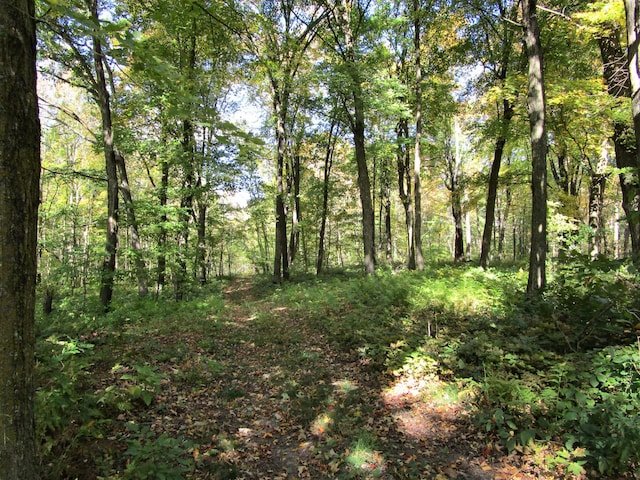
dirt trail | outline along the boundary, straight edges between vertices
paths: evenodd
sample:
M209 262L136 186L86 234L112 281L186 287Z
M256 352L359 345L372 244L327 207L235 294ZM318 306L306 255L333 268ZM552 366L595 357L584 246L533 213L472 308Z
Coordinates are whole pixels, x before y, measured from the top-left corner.
M174 375L169 378L159 401L165 414L155 423L158 430L174 430L196 441L198 447L193 453L198 468L191 478L212 479L380 478L385 479L482 479L546 478L530 467L515 464L516 457L498 457L475 429L462 403L429 397L433 384L409 378L394 378L373 369L359 358L357 353L339 350L284 305L277 305L259 297L248 280L239 279L232 282L225 291L226 320L209 343L193 338L176 338L165 341L188 342L191 355L181 363L171 366Z

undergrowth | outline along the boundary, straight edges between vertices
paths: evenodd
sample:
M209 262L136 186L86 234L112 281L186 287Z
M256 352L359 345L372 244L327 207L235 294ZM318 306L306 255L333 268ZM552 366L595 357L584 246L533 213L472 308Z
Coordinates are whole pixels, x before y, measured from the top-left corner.
M435 377L465 391L478 428L500 452L531 453L546 467L579 477L630 478L640 477L640 319L639 276L632 266L622 262L594 262L575 258L569 263L554 265L548 290L539 298L530 299L523 292L527 274L517 268L484 270L471 266L435 266L424 272L379 273L375 276L341 275L302 278L282 285L256 281L253 295L285 307L296 317L313 325L335 346L360 357L361 363L381 375ZM165 377L155 366L168 360L188 362L192 370L177 373L175 377L194 386L227 374L221 360L190 359L188 348L175 342L156 346L156 338L171 339L176 333L202 330L200 347L215 355L222 347L212 340L228 318L219 289L215 288L184 302L128 297L107 314L71 298L59 303L51 315L38 318L37 371L37 422L43 478L82 478L86 470L107 472L110 478L182 478L194 468L190 439L155 432L140 424L127 422L133 412L149 411ZM259 343L285 349L298 343L297 336L271 327L267 313L252 320ZM361 439L351 448L353 469L372 460L367 456L376 449L368 439ZM65 456L68 452L86 449L89 462L79 466ZM296 400L296 386L286 395ZM228 389L230 399L238 395Z

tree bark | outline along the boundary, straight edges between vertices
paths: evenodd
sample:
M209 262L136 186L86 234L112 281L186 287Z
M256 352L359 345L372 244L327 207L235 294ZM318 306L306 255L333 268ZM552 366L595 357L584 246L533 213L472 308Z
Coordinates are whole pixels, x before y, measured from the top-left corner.
M499 178L499 173L506 143L509 124L513 116L514 111L512 106L508 99L503 99L503 117L501 121L501 132L496 141L493 160L490 173L487 195L485 218L481 247L480 264L482 268L486 269L489 264L489 258L495 218L495 211ZM506 79L506 72L504 76Z
M370 182L366 158L365 139L364 105L362 96L361 85L358 75L352 72L354 76L353 80L352 91L354 107L354 113L352 126L352 130L355 148L355 153L358 175L358 183L362 212L362 227L364 258L364 266L366 274L374 274L376 262L375 259L375 217L372 200Z
M0 0L0 219L0 339L0 430L2 437L0 444L0 475L4 479L35 480L38 476L36 470L34 408L34 380L33 376L35 335L34 320L37 251L36 247L40 165L40 131L36 90L36 47L34 0Z
M455 232L454 237L454 260L457 262L463 262L465 258L464 253L464 240L463 221L463 217L461 197L461 193L459 188L455 188L457 189L451 192L452 200L451 198L452 206L452 215L454 219Z
M529 118L532 161L532 205L530 251L527 292L532 295L541 292L546 286L547 223L547 168L546 164L547 144L545 125L545 114L546 106L543 71L543 56L536 10L536 0L522 0L525 35L525 41L528 60L528 95L527 99Z
M622 193L622 204L629 230L631 241L632 254L635 259L640 255L640 182L638 176L638 166L637 151L635 142L629 141L629 137L637 138L626 124L620 121L614 121L612 139L613 141L617 168L624 170L619 174L620 185ZM610 31L598 38L598 40L603 66L603 74L609 94L616 98L630 97L631 93L628 65L616 31Z
M276 171L276 233L274 267L274 273L273 278L274 282L279 283L289 278L289 261L287 237L287 226L285 196L286 195L285 186L284 173L286 141L286 116L287 110L286 99L281 98L280 92L275 81L272 81L273 89L273 102L276 121L277 158Z
M106 78L104 64L104 54L100 37L95 34L92 38L92 48L95 76L96 100L99 106L101 116L103 143L107 181L107 222L105 246L106 250L102 266L100 295L101 303L105 310L109 309L113 294L116 266L116 260L118 244L118 220L119 190L118 186L116 152L114 145L114 137L110 99ZM87 7L93 21L99 25L97 0L86 0Z

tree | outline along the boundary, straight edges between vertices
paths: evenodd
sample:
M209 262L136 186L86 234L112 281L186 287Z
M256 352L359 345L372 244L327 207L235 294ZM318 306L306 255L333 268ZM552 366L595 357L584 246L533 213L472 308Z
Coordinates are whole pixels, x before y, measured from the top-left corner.
M496 87L499 92L499 97L496 102L496 130L493 157L487 189L487 195L484 226L481 246L480 265L484 268L488 267L495 220L495 213L501 163L507 143L510 124L514 114L513 100L507 91L507 80L510 73L515 35L514 25L517 14L517 3L509 0L497 0L494 7L499 15L495 16L490 6L483 2L479 5L472 3L470 15L478 20L473 23L476 28L471 32L475 45L484 52L484 67L488 73L488 79L489 87Z
M635 133L635 162L631 167L632 171L627 174L631 176L630 182L632 186L633 195L630 199L630 212L626 212L628 217L639 215L640 207L639 203L638 170L640 166L640 65L639 61L640 23L640 6L636 0L624 0L626 18L627 36L627 55L628 73L630 81L631 108ZM633 227L631 236L634 261L640 261L640 220L635 218L630 221L630 227Z
M0 430L2 434L0 445L0 470L3 480L30 480L36 478L34 409L33 403L34 387L33 379L35 332L34 323L35 299L37 210L39 201L40 149L40 131L36 90L36 41L34 0L0 0L0 179L0 283L0 380Z
M341 97L344 109L353 138L357 171L358 186L362 213L362 232L364 256L364 267L367 274L375 274L375 220L365 142L365 79L364 74L365 64L361 56L364 49L364 36L368 27L368 16L367 7L370 3L359 0L341 0L330 6L328 21L331 34L330 46L341 62L336 68L342 84L338 93Z
M534 294L542 291L546 284L547 224L547 168L546 164L547 146L547 140L545 126L545 110L546 106L543 67L543 56L536 10L536 0L523 0L522 4L524 27L525 43L528 61L528 95L527 100L529 116L532 163L532 176L531 181L532 195L531 238L527 293Z

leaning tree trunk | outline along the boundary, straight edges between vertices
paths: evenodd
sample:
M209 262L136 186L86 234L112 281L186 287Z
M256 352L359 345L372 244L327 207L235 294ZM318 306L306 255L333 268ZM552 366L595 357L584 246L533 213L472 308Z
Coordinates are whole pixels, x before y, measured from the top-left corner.
M525 39L528 61L528 106L532 160L532 206L529 268L527 290L528 294L536 294L544 289L546 282L547 225L547 168L546 164L547 144L545 125L545 110L546 106L544 85L543 66L543 57L536 11L536 0L522 0L525 35Z
M100 37L95 34L92 38L93 48L93 57L95 73L95 93L101 116L103 144L107 182L107 222L105 246L106 250L102 265L100 297L103 308L108 311L112 298L115 278L117 249L118 245L118 191L117 164L111 113L110 96L108 90L103 61L104 56ZM97 0L87 0L87 4L92 20L99 25L97 6Z
M36 38L34 0L0 0L0 219L0 352L0 430L2 434L0 445L0 477L7 479L35 480L38 476L37 471L34 414L34 380L33 376L35 335L34 321L37 250L37 212L39 201L40 150L40 131L36 90Z
M499 173L506 143L509 125L514 113L513 107L508 99L503 99L503 118L501 124L501 132L496 141L494 152L494 156L491 168L487 194L485 221L483 232L481 249L480 262L481 267L486 269L489 264L489 257L495 219L495 211L499 178ZM506 72L504 76L506 79Z

